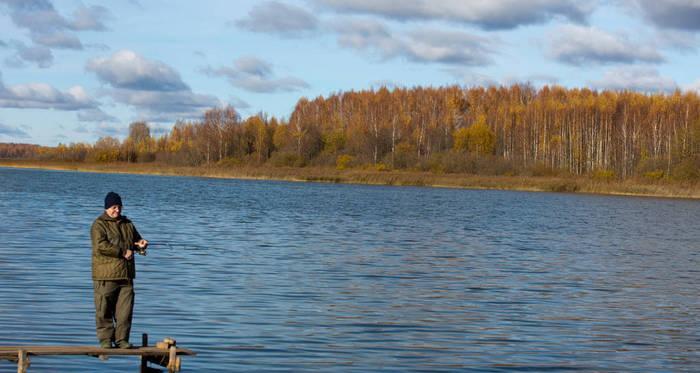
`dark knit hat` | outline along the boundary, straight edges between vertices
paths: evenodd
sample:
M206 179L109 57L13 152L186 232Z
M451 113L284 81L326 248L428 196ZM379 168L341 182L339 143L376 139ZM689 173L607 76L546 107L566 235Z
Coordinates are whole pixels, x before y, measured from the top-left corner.
M122 202L121 198L117 193L113 192L110 192L106 195L104 203L104 208L107 209L115 205L117 205L122 206Z

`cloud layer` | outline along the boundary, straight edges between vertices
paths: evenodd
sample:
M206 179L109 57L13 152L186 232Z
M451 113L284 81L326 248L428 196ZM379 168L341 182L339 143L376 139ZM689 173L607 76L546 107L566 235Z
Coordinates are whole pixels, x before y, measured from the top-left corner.
M554 34L550 41L550 52L551 56L563 63L580 66L587 64L630 63L642 62L649 63L659 63L664 61L663 57L655 48L639 43L632 42L622 35L617 35L592 27L585 27L569 25L559 28Z
M338 35L338 44L344 47L374 53L384 60L400 57L419 63L430 63L434 62L472 66L481 66L490 64L493 60L492 56L495 52L496 40L459 31L448 31L433 29L416 29L403 35L395 35L382 24L374 20L362 19L352 19L338 23L335 29Z
M197 94L193 93L191 89L181 78L178 72L170 66L160 61L150 60L131 50L121 50L109 56L96 58L89 60L86 66L86 70L95 73L98 79L109 86L108 94L117 102L131 106L137 109L142 119L158 122L171 121L182 119L198 118L206 109L221 104L215 96Z
M700 93L700 75L691 69L700 48L700 0L441 0L263 0L223 6L202 5L174 2L166 9L146 2L140 4L42 0L0 0L4 34L0 36L0 65L24 69L0 79L0 108L74 111L60 116L75 118L71 125L87 134L89 130L102 134L125 135L125 120L146 120L163 129L177 119L198 119L206 109L223 104L216 96L201 93L210 90L240 109L287 110L298 95L285 93L300 92L307 96L367 86L409 86L417 84L509 85L526 82L535 86L547 84L649 92L670 92L679 88ZM0 126L0 134L16 136L37 135L42 127L35 111L7 110L6 124L24 123L23 114L35 128ZM172 43L178 54L157 55L152 43ZM161 20L162 24L141 23L134 29L134 16ZM323 79L311 79L312 74L323 69ZM116 30L97 35L91 33L108 31L108 25ZM90 4L109 4L111 10ZM228 8L236 12L210 13ZM75 67L84 68L83 78ZM71 84L62 83L68 78L76 81ZM124 50L111 49L118 44Z
M700 31L700 2L696 0L636 0L643 11L645 15L652 23L661 28L691 31Z
M115 117L108 114L99 108L93 108L89 109L78 111L77 117L80 122L93 122L97 123L116 122L119 120Z
M298 37L306 35L316 30L318 26L318 20L314 15L305 9L294 5L286 4L276 1L268 1L254 6L248 14L248 18L239 20L235 24L239 27L254 32L274 34L283 37Z
M136 90L157 91L176 91L189 90L189 88L182 80L179 74L171 67L159 61L150 61L130 50L121 50L108 57L95 58L88 61L86 69L95 73L101 81L110 85L115 88Z
M5 58L5 65L9 67L24 67L28 63L32 63L41 68L47 68L51 66L54 58L51 49L40 45L27 46L20 41L12 41L11 44L15 51L15 55Z
M206 74L210 76L225 77L229 82L232 85L250 92L261 93L288 92L301 90L310 87L305 81L294 77L289 77L275 78L272 66L268 63L255 57L243 57L234 61L232 67L226 66L216 68L208 67L201 70Z
M657 70L649 67L637 66L631 66L633 67L616 68L606 71L601 80L588 82L592 87L600 89L621 90L629 90L645 92L671 92L679 87L673 79L662 77Z
M6 136L12 138L29 138L30 136L28 133L17 127L14 127L0 123L0 136Z
M45 83L34 83L5 86L0 78L0 107L13 108L50 109L73 111L84 109L96 108L96 102L89 97L81 86L75 86L63 92Z
M422 0L404 0L399 3L391 0L312 0L316 5L341 13L368 14L400 21L419 20L445 20L459 23L475 25L487 30L513 29L520 26L543 23L555 18L563 18L578 23L585 22L587 18L594 8L595 2L583 2L571 0L492 0L488 1L476 0L444 0L440 1Z
M103 31L108 30L104 22L111 17L111 13L105 8L101 6L81 6L76 10L71 18L65 17L56 11L52 3L47 0L0 0L0 4L4 4L8 9L11 20L17 27L27 30L34 45L26 48L23 43L13 43L17 53L12 61L7 66L23 66L18 61L25 60L29 62L36 63L41 67L47 67L51 65L53 59L45 56L39 61L26 52L27 49L32 50L42 49L44 55L50 55L50 49L63 49L82 50L84 46L76 33L84 31Z

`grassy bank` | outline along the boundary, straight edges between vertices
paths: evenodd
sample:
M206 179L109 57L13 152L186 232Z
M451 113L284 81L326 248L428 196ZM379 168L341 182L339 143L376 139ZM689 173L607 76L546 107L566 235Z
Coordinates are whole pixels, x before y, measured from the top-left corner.
M676 183L668 181L659 181L647 182L638 180L612 181L595 180L587 177L535 177L513 176L485 176L462 174L437 174L428 172L408 171L382 171L351 169L347 170L338 170L334 168L306 167L302 168L272 167L228 167L220 166L198 167L172 166L149 163L83 163L0 160L0 167L32 168L89 172L144 174L222 178L276 180L339 183L351 183L379 185L419 186L484 189L586 193L684 198L700 199L700 183Z

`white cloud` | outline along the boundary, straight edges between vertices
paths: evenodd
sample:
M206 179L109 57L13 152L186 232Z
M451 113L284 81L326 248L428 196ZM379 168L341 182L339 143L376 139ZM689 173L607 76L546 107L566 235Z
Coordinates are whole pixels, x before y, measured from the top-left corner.
M696 34L682 31L666 29L668 30L659 30L655 38L655 42L662 48L669 48L674 49L682 53L693 53L697 50L699 45L698 40L698 35Z
M691 31L700 31L700 1L694 0L637 0L636 2L650 21L658 27L666 29L671 29Z
M388 29L381 23L373 20L361 19L350 19L337 22L335 26L335 30L338 34L338 43L343 47L361 50L366 49L373 49L379 52L379 54L386 57L396 55L400 49L400 42L393 37Z
M18 127L9 126L2 123L0 123L0 136L4 136L12 138L29 138L30 136L28 133Z
M318 20L314 15L305 9L294 5L286 4L276 1L267 1L254 6L249 13L247 19L238 20L235 24L244 29L254 32L273 34L284 37L301 37L317 29L318 25Z
M112 16L106 8L99 6L86 7L82 6L75 11L73 19L67 18L57 12L50 0L0 0L0 4L6 5L13 23L18 27L28 30L31 38L35 45L28 48L35 49L40 47L47 48L53 48L83 50L83 45L75 32L88 30L93 31L102 31L107 30L104 21ZM10 61L11 66L22 66L21 60L37 63L36 56L33 60L31 54L23 53L16 47L19 51ZM51 65L53 59L44 57L41 61L40 67L47 67Z
M671 92L679 87L674 80L670 78L662 77L656 69L647 67L635 66L625 67L616 68L606 71L601 80L589 82L592 87L600 89L621 90L630 90L644 92Z
M10 16L14 24L20 27L28 29L32 33L36 35L53 32L59 30L68 30L79 31L83 30L98 31L103 31L107 29L104 22L113 17L107 8L100 6L91 6L89 7L81 6L74 12L73 19L68 19L56 11L51 1L47 0L0 0L0 3L6 4L10 11Z
M179 74L171 67L162 62L148 60L133 51L127 50L119 50L109 57L95 58L88 61L86 68L89 71L95 72L100 80L116 88L156 91L172 91L187 90L189 88L182 80Z
M11 47L15 49L15 54L6 58L5 63L6 66L16 68L25 66L27 61L35 64L41 68L47 68L51 66L53 62L53 54L50 48L38 45L32 46L27 46L23 43L19 41L11 41Z
M38 44L47 47L63 49L71 49L80 50L84 48L81 42L78 37L73 34L65 32L53 32L51 33L45 33L37 35L33 40Z
M369 14L400 21L415 20L443 20L479 26L484 29L510 29L525 25L543 23L555 18L562 18L579 23L584 23L596 5L597 1L586 2L571 0L444 0L437 1L425 0L406 0L399 2L391 0L312 0L316 5L341 13L360 14Z
M47 84L43 83L32 83L7 86L6 87L0 79L0 107L15 108L51 109L72 111L76 110L87 109L96 107L96 102L89 97L81 86L76 86L62 92Z
M160 91L131 90L125 89L114 89L109 93L115 101L135 107L139 112L136 119L157 122L171 122L181 119L196 119L201 117L206 110L212 107L220 106L220 101L215 97L210 95L196 94L189 90L173 91L166 92Z
M74 30L107 31L105 21L113 18L112 14L107 8L100 6L91 6L89 7L81 6L73 13L73 19L70 23L70 28Z
M426 28L413 30L401 35L395 35L381 23L374 20L362 19L352 19L338 22L335 29L338 34L338 43L343 47L367 51L376 55L385 60L401 57L411 61L422 63L440 63L473 66L487 65L492 64L497 42L495 38L488 38L459 31L449 31Z
M560 28L552 34L556 35L551 38L549 47L551 56L564 63L580 66L585 64L628 63L644 62L657 63L665 61L663 56L653 47L631 41L625 35L617 35L592 27L585 27L569 25Z
M403 54L411 60L419 62L436 62L475 66L487 65L493 62L492 56L495 52L494 43L493 39L478 36L456 31L448 31L429 29L411 31L403 47Z
M108 93L115 101L134 107L139 111L137 119L160 122L182 119L192 119L200 117L205 110L211 107L219 106L220 102L215 96L193 93L188 85L184 83L176 70L163 62L150 60L130 50L121 50L108 57L95 58L87 62L86 69L96 74L100 80L110 86Z
M99 108L94 108L90 109L82 110L77 113L77 117L80 122L117 122L117 118L113 116L108 114Z
M258 58L249 56L240 58L235 60L232 67L225 66L216 68L208 67L202 70L206 74L212 76L221 76L227 78L230 84L234 86L251 92L262 93L287 92L296 91L303 89L308 88L308 84L303 80L293 77L286 77L278 78L274 77L273 69L270 64Z
M138 107L147 108L154 112L176 112L178 111L189 112L193 109L215 106L218 102L213 96L195 94L190 91L182 91L168 92L120 89L116 89L110 94L119 102Z

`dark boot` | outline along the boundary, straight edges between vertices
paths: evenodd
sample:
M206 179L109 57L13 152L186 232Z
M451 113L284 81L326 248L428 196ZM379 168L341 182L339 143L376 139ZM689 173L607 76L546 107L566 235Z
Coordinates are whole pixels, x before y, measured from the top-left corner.
M116 342L116 346L121 349L129 349L133 348L133 345L128 342L129 341L123 340L119 340L121 341Z

